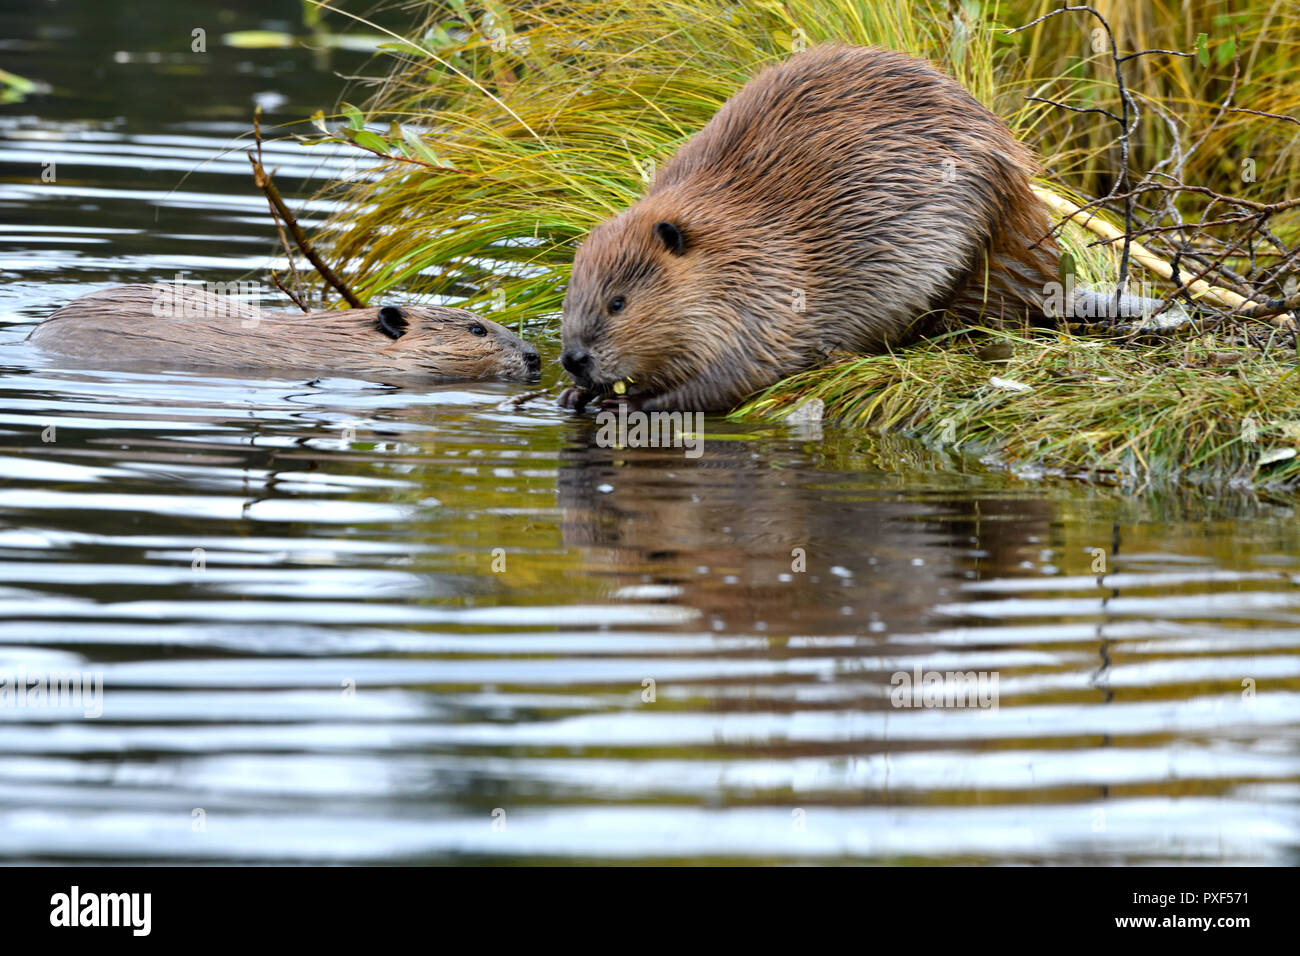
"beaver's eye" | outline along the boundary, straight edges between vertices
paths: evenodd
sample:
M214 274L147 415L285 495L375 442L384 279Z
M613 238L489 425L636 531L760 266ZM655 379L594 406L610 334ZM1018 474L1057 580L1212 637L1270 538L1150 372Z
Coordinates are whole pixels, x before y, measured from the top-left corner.
M486 328L482 325L478 323L474 323L469 326L469 331L476 336L485 336L488 334Z
M608 310L612 315L622 311L625 305L625 299L621 296L615 296L608 304Z

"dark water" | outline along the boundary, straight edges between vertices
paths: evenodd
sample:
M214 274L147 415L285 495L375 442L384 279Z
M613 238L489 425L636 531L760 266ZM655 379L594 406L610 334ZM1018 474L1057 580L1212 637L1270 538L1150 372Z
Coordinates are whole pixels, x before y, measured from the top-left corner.
M75 3L0 6L0 66L53 87L0 110L0 673L102 678L102 708L0 699L0 859L7 861L460 861L1295 862L1300 829L1300 531L1289 503L1195 493L1134 495L1037 483L829 427L797 430L706 422L703 451L599 448L591 425L542 404L502 405L521 388L495 384L401 390L349 379L275 380L69 368L20 344L33 322L79 292L129 281L264 279L274 239L241 152L227 153L260 99L274 124L327 108L364 55L223 47L225 30L297 27L297 3ZM894 706L897 676L982 673L991 706ZM284 144L269 147L286 189L304 197L345 161ZM208 25L208 54L188 53L192 28Z

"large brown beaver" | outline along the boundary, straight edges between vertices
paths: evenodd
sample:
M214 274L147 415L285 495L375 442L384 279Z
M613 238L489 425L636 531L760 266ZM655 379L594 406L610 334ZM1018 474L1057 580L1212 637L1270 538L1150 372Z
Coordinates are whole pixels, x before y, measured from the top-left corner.
M920 60L889 50L831 45L810 49L756 75L663 167L645 198L592 231L577 252L562 312L563 364L577 383L560 401L578 407L626 390L626 399L642 409L726 409L783 377L823 361L832 350L878 351L946 326L1042 314L1046 284L1058 281L1059 257L1044 208L1029 190L1035 158L996 117L953 80Z
M537 350L502 326L460 309L441 307L382 307L304 314L272 313L227 296L180 284L126 285L83 295L55 312L29 335L29 342L61 354L116 366L149 364L235 370L248 368L310 370L320 374L347 374L397 380L499 378L514 381L536 381L541 365Z

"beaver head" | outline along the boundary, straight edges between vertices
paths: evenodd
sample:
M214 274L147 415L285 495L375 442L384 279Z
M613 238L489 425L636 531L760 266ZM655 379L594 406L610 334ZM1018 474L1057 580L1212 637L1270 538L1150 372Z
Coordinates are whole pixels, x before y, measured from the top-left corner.
M561 400L580 409L593 400L624 401L639 409L727 410L782 376L807 365L816 337L796 334L791 324L770 321L781 310L787 311L791 275L801 268L802 256L797 246L752 211L682 188L658 188L629 209L596 227L577 251L563 307L561 361L578 386Z
M512 381L533 382L539 378L540 358L537 349L501 325L464 310L445 307L400 307L391 305L359 311L376 334L375 343L380 355L392 360L394 367L404 371L423 372L441 377L470 379L495 377Z
M756 285L746 241L738 237L734 216L728 222L707 214L708 210L660 192L596 227L577 251L563 306L561 362L577 384L576 394L567 395L564 402L582 408L591 400L613 399L616 391L635 408L724 410L771 380L771 374L756 367L765 350L752 348L759 324L752 313L764 297Z

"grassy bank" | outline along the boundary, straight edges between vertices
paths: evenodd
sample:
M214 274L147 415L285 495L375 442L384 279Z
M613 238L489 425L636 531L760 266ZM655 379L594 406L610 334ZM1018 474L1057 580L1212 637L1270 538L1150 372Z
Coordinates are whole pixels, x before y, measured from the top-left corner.
M979 455L1031 474L1051 474L1130 485L1175 475L1194 482L1287 486L1300 479L1300 377L1295 372L1295 353L1270 357L1240 346L1201 342L1170 343L1134 351L1101 337L1040 332L1020 334L984 331L976 335L959 334L886 355L846 357L830 366L787 379L748 404L737 416L781 418L808 402L823 402L826 417L877 430L910 435L934 446Z
M806 45L830 40L889 46L928 58L960 80L1044 155L1043 185L1085 199L1110 189L1120 160L1115 125L1101 117L1028 98L1055 100L1082 109L1119 108L1112 59L1092 17L1067 13L1015 34L1007 32L1059 6L1036 0L996 3L721 0L506 0L484 3L429 0L419 27L394 40L347 96L359 104L323 121L335 139L349 140L380 163L381 178L337 186L345 210L327 222L319 238L364 298L398 290L409 296L443 296L543 338L553 336L574 245L593 225L636 200L660 165L758 68ZM790 378L736 412L743 417L778 418L811 398L821 399L827 416L1061 472L1133 480L1174 477L1290 484L1300 480L1292 418L1297 418L1294 335L1263 322L1153 344L1102 334L965 335L882 356L855 357ZM1175 170L1184 182L1264 204L1292 195L1300 174L1299 126L1258 113L1300 115L1300 6L1297 2L1116 3L1098 3L1121 52L1158 47L1192 54L1142 56L1125 63L1124 76L1143 117L1131 141L1131 168ZM1119 248L1073 225L1060 237L1083 282L1114 281ZM1161 196L1164 216L1213 217L1222 205L1200 194ZM1267 250L1252 247L1224 260L1230 275L1246 280ZM1294 236L1294 220L1284 215L1269 224L1282 241ZM994 343L1007 360L990 363L976 353ZM1143 239L1168 253L1170 235ZM1025 390L990 384L991 378L1019 383Z

